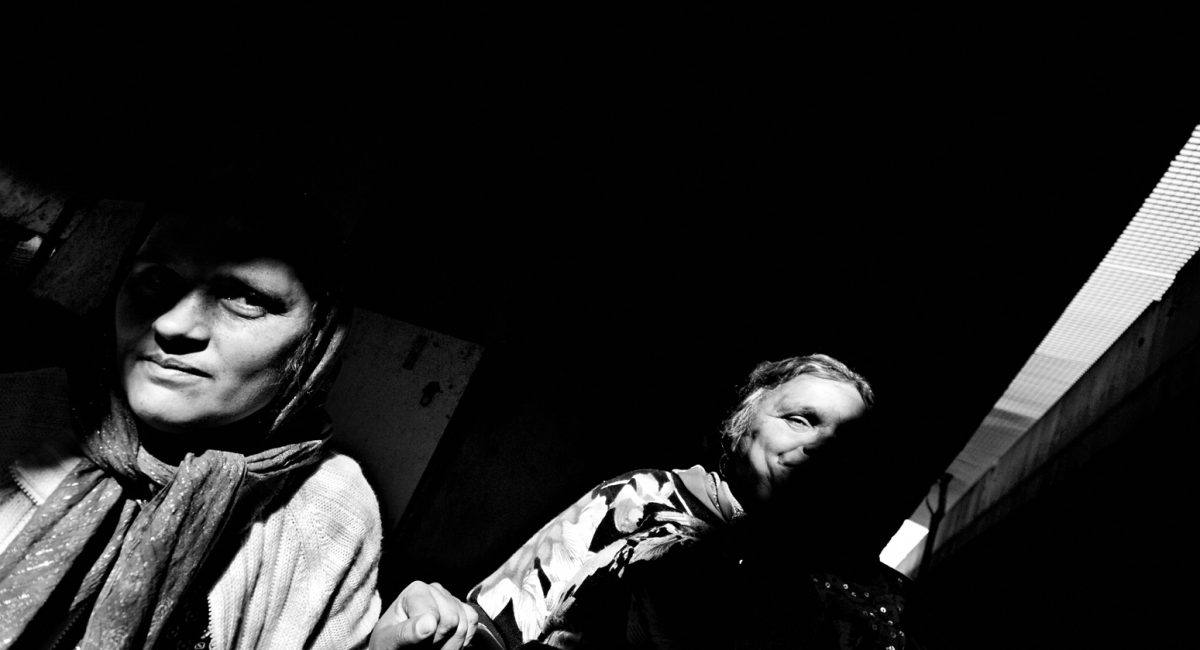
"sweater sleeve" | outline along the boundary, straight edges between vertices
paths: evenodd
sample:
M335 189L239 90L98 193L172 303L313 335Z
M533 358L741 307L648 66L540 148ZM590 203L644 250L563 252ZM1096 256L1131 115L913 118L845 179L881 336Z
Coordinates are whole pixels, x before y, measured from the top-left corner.
M321 493L314 492L314 506L319 509L326 525L318 529L324 534L312 537L317 543L313 551L325 566L323 574L337 586L329 595L325 614L314 630L312 647L339 650L366 646L371 632L381 613L381 602L377 587L377 573L382 547L382 526L378 503L358 464L346 456L336 456L329 464L330 475L335 476Z
M334 454L325 459L284 504L253 524L235 558L209 594L210 626L214 649L241 648L305 648L339 650L365 647L381 610L376 584L382 529L377 501L359 466L350 458Z

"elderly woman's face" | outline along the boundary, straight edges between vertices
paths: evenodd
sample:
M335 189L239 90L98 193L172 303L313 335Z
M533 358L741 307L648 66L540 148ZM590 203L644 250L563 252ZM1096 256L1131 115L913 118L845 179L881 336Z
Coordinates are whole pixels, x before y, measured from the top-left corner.
M255 255L267 249L256 245L262 234L234 226L229 220L170 215L161 219L140 251L119 295L115 315L118 366L126 396L135 415L150 427L169 432L183 432L220 426L241 420L269 403L277 391L286 358L310 325L312 301L293 267L278 257Z
M765 502L775 495L794 473L811 460L819 448L833 438L847 424L862 417L866 410L863 399L853 385L805 373L767 392L759 399L747 431L738 443L738 471L745 478L753 482L756 500Z

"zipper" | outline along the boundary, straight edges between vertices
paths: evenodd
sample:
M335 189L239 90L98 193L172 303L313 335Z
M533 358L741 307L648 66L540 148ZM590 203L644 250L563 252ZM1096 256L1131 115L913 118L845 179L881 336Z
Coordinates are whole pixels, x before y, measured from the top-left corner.
M18 493L22 494L29 501L30 507L18 517L14 523L16 524L12 529L5 532L0 537L0 552L5 550L19 537L21 532L30 522L40 506L34 494L18 479L15 468L10 465L6 470L6 474ZM11 498L14 503L19 498L14 494ZM0 475L1 480L4 475Z
M83 610L88 608L81 606L69 614L66 625L62 629L48 648L48 650L55 650L60 646L69 633L75 626L82 614Z
M212 591L204 595L208 615L205 625L205 632L209 638L208 645L208 650L216 650L217 646L215 638L212 633L213 611L212 599L211 595Z
M24 482L18 474L14 465L10 464L6 469L14 485L34 504L35 508L42 506L41 502L32 491Z

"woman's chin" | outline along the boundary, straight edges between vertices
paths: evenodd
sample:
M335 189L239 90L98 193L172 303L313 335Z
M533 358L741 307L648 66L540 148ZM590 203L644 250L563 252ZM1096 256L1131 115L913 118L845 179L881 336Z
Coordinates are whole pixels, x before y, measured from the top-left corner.
M129 395L129 403L134 416L142 425L161 432L175 434L182 434L219 426L219 424L206 414L199 412L184 400L161 400L139 399L140 395L134 393Z
M185 435L201 430L213 427L203 421L174 415L162 414L152 414L145 416L139 416L138 420L147 427L156 431L176 435Z

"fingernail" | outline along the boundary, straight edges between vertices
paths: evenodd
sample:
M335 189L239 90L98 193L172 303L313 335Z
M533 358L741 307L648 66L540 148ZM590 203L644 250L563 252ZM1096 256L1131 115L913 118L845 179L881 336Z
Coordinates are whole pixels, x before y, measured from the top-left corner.
M425 615L417 622L416 629L417 634L421 637L425 637L433 633L437 626L437 622L433 616Z

